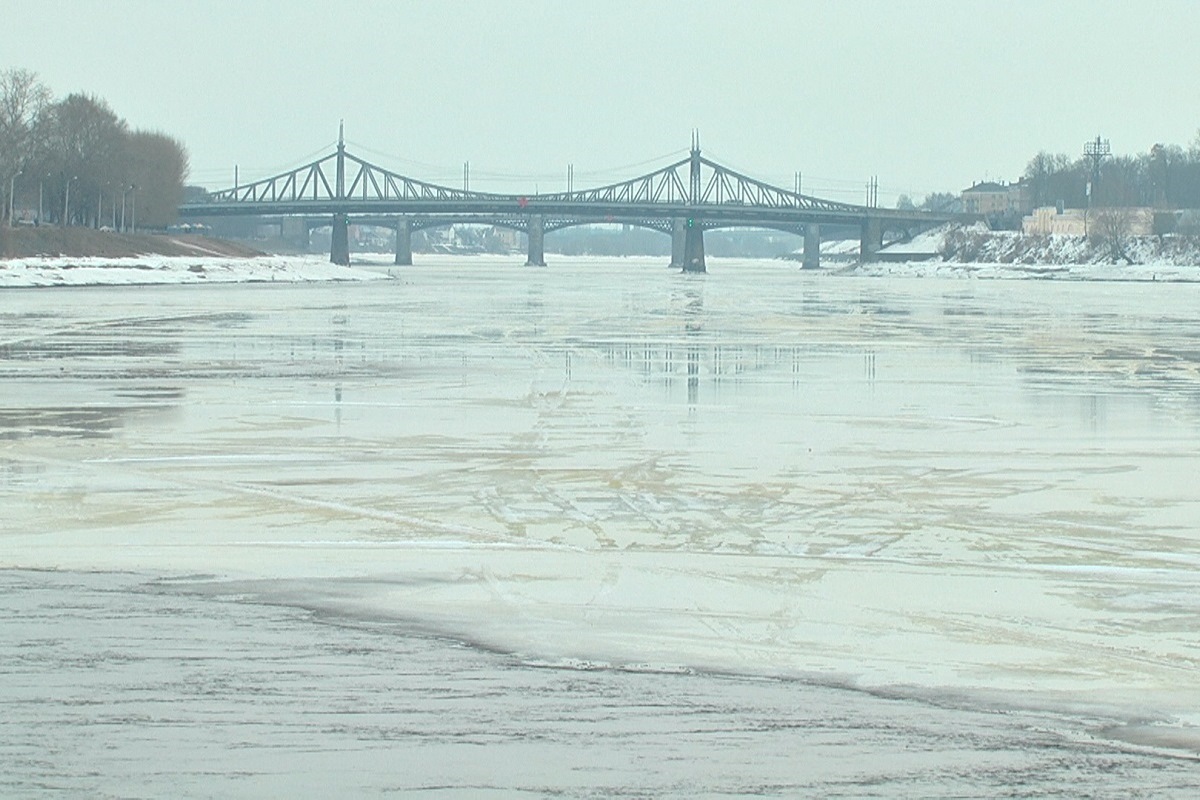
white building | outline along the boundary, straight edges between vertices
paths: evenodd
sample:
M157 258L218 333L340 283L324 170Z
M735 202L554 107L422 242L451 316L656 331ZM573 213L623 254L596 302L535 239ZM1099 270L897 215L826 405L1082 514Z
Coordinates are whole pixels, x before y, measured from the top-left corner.
M1154 233L1154 212L1152 208L1136 207L1124 207L1088 209L1065 209L1061 211L1052 206L1038 207L1022 219L1022 232L1029 235L1046 235L1087 236L1098 215L1119 214L1127 222L1129 235L1150 235Z

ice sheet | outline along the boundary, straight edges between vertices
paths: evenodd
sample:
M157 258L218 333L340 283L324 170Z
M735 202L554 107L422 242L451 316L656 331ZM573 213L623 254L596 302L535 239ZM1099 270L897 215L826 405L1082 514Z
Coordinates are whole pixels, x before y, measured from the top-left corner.
M517 259L440 259L397 272L394 280L354 285L99 288L5 293L0 322L0 566L213 574L255 597L363 619L400 620L544 663L584 663L796 677L921 696L954 694L1037 708L1080 709L1169 726L1175 743L1197 750L1197 586L1200 448L1200 287L1188 284L954 280L803 272L788 263L712 259L708 276L681 276L654 259L558 259L547 270L519 268Z

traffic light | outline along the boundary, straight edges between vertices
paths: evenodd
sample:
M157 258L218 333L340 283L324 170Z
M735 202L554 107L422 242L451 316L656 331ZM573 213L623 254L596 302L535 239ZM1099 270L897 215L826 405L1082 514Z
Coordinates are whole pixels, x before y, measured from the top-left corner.
M687 218L686 223L686 227L691 228L695 227L695 219L693 218Z

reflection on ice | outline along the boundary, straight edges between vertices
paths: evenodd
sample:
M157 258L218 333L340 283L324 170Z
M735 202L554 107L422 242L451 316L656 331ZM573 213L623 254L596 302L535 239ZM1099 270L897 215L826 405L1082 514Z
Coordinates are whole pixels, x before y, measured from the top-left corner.
M13 387L0 408L6 474L0 531L4 565L208 574L255 581L255 596L361 619L401 621L542 663L562 660L824 679L907 696L937 693L1051 709L1097 707L1113 719L1170 724L1174 741L1192 742L1200 708L1194 628L1200 509L1200 348L1195 347L1200 286L834 277L768 262L714 261L705 277L681 276L639 261L569 262L536 272L482 261L407 268L398 280L356 285L79 289L57 319L58 296L21 291L0 316L1 359L0 377ZM31 423L56 408L103 416L119 399L158 411L125 415L99 439L55 436L67 423Z

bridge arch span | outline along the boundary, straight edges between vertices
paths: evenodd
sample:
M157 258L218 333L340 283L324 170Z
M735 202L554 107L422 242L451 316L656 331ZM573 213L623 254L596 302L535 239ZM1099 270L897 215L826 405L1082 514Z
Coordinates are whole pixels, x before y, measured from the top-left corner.
M823 199L768 184L703 157L695 135L689 157L625 181L587 189L545 194L539 192L500 194L432 184L382 168L346 151L344 139L340 131L336 150L301 167L254 182L210 193L201 201L185 203L179 207L180 217L201 219L227 216L326 217L331 221L308 228L332 226L331 262L349 263L346 231L349 222L393 218L395 222L375 222L410 237L411 231L460 223L483 223L525 232L529 241L529 264L543 264L542 247L544 233L594 222L617 222L672 234L673 261L690 271L704 271L704 231L721 228L758 227L803 235L814 242L821 225L852 225L860 228L862 260L870 260L881 247L885 230L927 227L931 224L976 221L973 215L879 208L872 202L863 206ZM288 225L299 237L304 226L293 222ZM682 263L675 257L682 241Z

